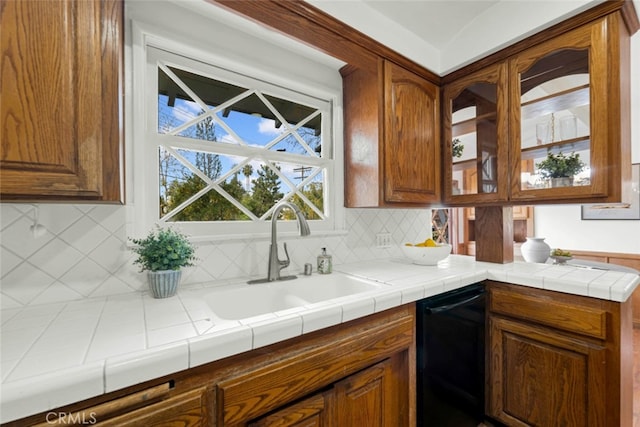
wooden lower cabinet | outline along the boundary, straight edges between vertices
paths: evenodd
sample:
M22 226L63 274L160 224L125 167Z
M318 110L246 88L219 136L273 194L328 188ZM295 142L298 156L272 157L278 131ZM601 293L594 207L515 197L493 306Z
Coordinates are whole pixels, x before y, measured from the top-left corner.
M362 318L186 370L181 372L6 424L7 426L68 425L70 419L102 426L188 427L203 426L371 426L394 427L415 425L415 305L409 304ZM61 415L60 419L52 419L52 413Z
M342 380L328 390L286 407L248 424L252 427L269 427L336 426L365 426L369 427L384 426L401 426L408 422L407 411L398 410L395 396L406 396L406 392L398 389L394 381L395 376L402 376L402 372L395 371L393 360L388 359Z
M503 319L491 319L490 324L494 354L494 363L501 368L493 371L492 382L501 386L493 389L493 416L509 425L522 426L552 426L556 425L575 426L604 425L605 413L602 403L606 398L606 388L601 386L605 384L606 372L602 367L606 365L606 349L600 346L595 346L569 338L545 329Z
M632 361L631 309L630 302L621 304L615 302L499 283L491 282L489 288L489 340L487 414L508 426L632 426Z

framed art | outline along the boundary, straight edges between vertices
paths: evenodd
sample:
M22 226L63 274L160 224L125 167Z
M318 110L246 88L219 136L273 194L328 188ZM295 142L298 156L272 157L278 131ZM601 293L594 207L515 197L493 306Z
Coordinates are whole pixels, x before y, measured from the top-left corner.
M581 208L581 220L640 220L640 163L632 164L632 179L631 183L632 187L632 196L630 201L623 203L605 203L583 204Z

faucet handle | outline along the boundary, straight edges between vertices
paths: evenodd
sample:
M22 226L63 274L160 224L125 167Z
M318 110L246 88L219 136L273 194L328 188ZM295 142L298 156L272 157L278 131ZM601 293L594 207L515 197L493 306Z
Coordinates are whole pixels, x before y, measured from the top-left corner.
M284 250L286 258L285 260L279 260L278 258L278 263L281 269L288 267L290 264L290 259L287 248L287 244L285 243L283 243Z

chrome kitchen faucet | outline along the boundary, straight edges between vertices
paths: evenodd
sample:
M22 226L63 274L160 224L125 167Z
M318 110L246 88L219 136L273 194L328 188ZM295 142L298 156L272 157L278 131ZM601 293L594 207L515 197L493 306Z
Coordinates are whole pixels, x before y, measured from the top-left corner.
M252 280L247 283L252 284L263 283L281 280L288 280L295 279L296 275L280 276L280 270L289 266L290 260L287 249L286 243L283 243L286 259L281 261L278 254L277 233L277 222L279 214L283 208L287 207L292 210L296 216L301 236L306 236L310 235L310 229L307 221L300 209L293 203L284 201L277 204L273 211L271 221L271 241L268 268L268 274L267 278L263 279Z

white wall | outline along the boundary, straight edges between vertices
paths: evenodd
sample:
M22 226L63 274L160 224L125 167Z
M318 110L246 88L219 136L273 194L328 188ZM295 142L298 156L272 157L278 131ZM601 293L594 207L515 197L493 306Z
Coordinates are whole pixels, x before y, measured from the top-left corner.
M127 122L127 206L47 203L39 205L39 220L46 229L44 235L35 238L30 231L34 216L34 206L27 204L0 203L0 305L2 309L145 291L147 277L132 264L134 256L127 246L128 231L135 208L135 195L132 189L134 159L132 155L131 114L132 81L128 78L126 84ZM228 16L220 24L205 18L197 11L202 7L215 7L201 1L189 4L197 14L190 14L168 1L132 0L127 3L127 16L134 17L165 32L172 31L174 40L186 41L191 48L215 52L227 62L246 62L246 55L241 55L240 50L251 51L253 64L263 72L277 72L283 61L287 64L286 73L280 72L278 77L284 81L301 77L321 85L340 89L339 62L313 53L306 48L280 40L274 45L267 42L283 37L259 28L248 28L256 25ZM379 209L348 209L345 216L345 232L341 234L313 235L307 238L286 238L292 260L287 274L300 273L305 263L314 263L323 246L334 256L334 264L400 256L400 247L375 248L375 233L389 232L394 243L423 240L431 235L430 211L426 209L383 210ZM185 286L203 283L222 284L251 277L266 277L269 242L266 238L247 239L221 242L198 242L197 247L198 264L185 270L182 281ZM258 39L238 30L247 28L262 35ZM128 77L132 63L127 60ZM130 53L131 47L129 38L127 49Z
M551 246L577 250L598 251L640 254L640 220L581 220L581 205L558 205L556 206L539 206L534 209L535 226L535 234L546 239ZM632 79L632 90L631 94L632 102L631 112L632 132L632 163L640 163L640 77L640 31L632 37L631 49L632 53L631 73Z

